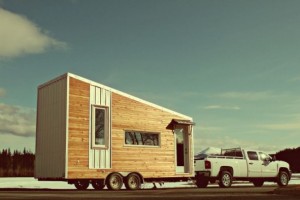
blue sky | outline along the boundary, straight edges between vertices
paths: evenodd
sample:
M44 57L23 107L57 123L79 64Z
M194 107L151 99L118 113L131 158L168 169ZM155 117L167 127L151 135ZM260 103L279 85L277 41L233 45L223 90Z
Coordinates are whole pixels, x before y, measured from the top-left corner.
M0 148L22 149L26 147L34 151L35 135L36 88L40 84L66 72L70 72L101 83L165 107L193 117L197 125L194 130L195 138L195 152L199 151L209 146L222 147L232 147L239 146L270 151L276 151L300 146L300 36L300 0L250 0L193 0L179 1L157 0L147 1L128 0L92 1L72 0L50 1L29 0L25 1L0 0Z

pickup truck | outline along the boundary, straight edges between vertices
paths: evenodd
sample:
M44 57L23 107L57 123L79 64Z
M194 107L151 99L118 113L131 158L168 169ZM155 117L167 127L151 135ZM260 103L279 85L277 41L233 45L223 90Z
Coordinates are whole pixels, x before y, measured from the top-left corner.
M244 149L240 148L235 148L231 149L222 149L221 154L215 155L210 155L203 157L197 158L197 154L195 157L195 180L197 187L202 188L208 187L207 186L210 181L211 183L218 182L219 186L226 188L230 187L233 181L233 180L240 181L249 181L253 183L255 187L261 187L265 181L276 182L280 186L287 186L291 177L291 173L290 171L289 164L283 161L277 161L267 154L261 151L249 150Z

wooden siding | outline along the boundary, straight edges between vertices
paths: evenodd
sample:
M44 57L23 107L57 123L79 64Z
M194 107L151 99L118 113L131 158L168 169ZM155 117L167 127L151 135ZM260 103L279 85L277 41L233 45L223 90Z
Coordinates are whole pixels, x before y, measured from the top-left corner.
M87 178L105 178L110 172L130 172L134 171L139 172L146 178L175 177L189 177L193 174L176 174L175 165L175 152L174 135L171 130L167 130L166 128L173 118L179 119L183 119L182 117L152 106L140 102L116 93L111 93L111 120L112 125L111 134L111 156L112 161L111 165L112 169L91 169L89 157L90 151L90 138L89 133L90 127L90 84L84 82L70 77L69 102L69 115L68 160L68 179ZM160 132L160 147L150 147L128 146L124 145L125 137L125 130L132 130L156 132Z
M90 84L75 79L70 77L69 80L69 110L68 143L68 178L80 178L80 173L78 177L77 171L81 171L83 172L88 171L89 143L89 129L90 95Z
M114 171L137 171L141 173L144 178L163 177L168 177L185 176L176 174L175 163L176 156L175 153L175 141L174 135L171 130L167 130L166 128L173 118L180 119L181 117L137 101L114 93L112 95L112 167ZM155 132L160 132L160 147L132 146L127 146L124 144L125 138L125 130L131 130Z

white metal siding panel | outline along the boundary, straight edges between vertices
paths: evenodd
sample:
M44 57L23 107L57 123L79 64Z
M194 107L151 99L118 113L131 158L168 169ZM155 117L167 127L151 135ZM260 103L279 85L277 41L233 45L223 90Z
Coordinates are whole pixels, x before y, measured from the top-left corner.
M90 123L89 144L89 168L94 169L107 169L111 168L111 150L110 141L109 142L109 148L107 149L93 149L92 146L92 137L91 139L92 132L91 134L92 128L92 120L94 120L90 118ZM110 110L111 106L111 102L110 100L111 96L111 92L106 90L105 89L90 85L90 116L92 116L92 108L91 110L92 105L96 105L105 106L109 107L109 140L112 140L111 139L111 112Z
M35 178L65 178L66 160L66 130L67 96L67 77L65 77L48 84L44 85L38 89L37 121L36 138L36 150L35 173Z

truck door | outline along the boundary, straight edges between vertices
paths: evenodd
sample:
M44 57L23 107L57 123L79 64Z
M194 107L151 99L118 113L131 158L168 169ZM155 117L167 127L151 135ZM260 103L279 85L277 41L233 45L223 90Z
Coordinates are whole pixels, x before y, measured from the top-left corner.
M260 158L262 162L262 177L276 177L277 175L277 164L275 162L271 162L271 157L269 155L262 152L259 152Z
M258 155L257 152L253 151L247 151L247 156L248 172L248 177L261 177L262 161L260 160Z

